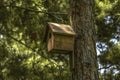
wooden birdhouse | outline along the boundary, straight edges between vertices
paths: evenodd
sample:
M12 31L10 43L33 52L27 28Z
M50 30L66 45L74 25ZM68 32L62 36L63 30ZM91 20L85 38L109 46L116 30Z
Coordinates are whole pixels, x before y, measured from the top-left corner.
M44 36L44 41L47 42L47 48L48 52L57 52L66 53L72 51L73 51L74 47L74 39L75 33L72 28L71 26L63 24L60 24L49 22L46 28L45 37Z

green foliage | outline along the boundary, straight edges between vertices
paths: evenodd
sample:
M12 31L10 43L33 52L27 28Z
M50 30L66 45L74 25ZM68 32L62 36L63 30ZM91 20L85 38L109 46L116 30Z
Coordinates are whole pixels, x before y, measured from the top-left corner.
M0 38L0 79L5 80L52 80L64 80L62 79L70 80L69 75L70 77L69 65L67 59L69 58L67 55L66 59L67 61L61 60L60 61L58 56L49 56L47 52L45 50L45 46L42 42L45 30L46 23L49 21L62 22L68 22L68 18L65 13L67 6L66 4L67 2L63 0L62 1L56 0L49 1L46 3L48 1L37 0L1 0L0 3L0 37L2 34L3 38ZM48 6L45 5L47 4Z
M120 53L119 55L120 51L119 45L120 43L119 44L120 34L120 29L119 31L120 26L119 21L120 23L120 15L119 17L120 10L117 8L120 8L120 0L96 0L96 12L95 14L96 18L97 40L98 42L97 47L101 54L98 56L99 60L100 63L102 67L100 67L100 71L101 69L105 71L105 73L104 71L101 77L101 80L119 80L119 77L118 77L120 70L120 62L119 64L120 57ZM117 75L117 79L116 77Z
M69 60L69 56L63 55L52 54L48 54L46 51L45 45L42 41L44 36L46 23L49 22L53 22L64 23L69 24L69 0L0 0L0 36L2 35L4 37L0 37L0 77L3 80L56 80L70 80ZM98 56L99 58L100 63L102 66L108 72L104 72L105 74L100 75L102 80L112 80L112 76L115 80L120 80L120 72L116 73L114 72L116 71L120 71L120 62L119 64L120 56L120 43L115 44L114 40L119 42L120 30L119 31L120 25L120 9L119 11L120 5L120 0L95 0L95 18L97 38L97 43L98 41L97 47L100 51L101 55Z

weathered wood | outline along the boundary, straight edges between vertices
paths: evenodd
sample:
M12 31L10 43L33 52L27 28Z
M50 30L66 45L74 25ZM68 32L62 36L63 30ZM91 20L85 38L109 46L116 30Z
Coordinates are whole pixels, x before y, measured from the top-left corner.
M54 42L54 48L57 49L71 51L73 51L74 45L74 37L72 36L58 35L55 34L54 37L55 37Z
M75 33L72 28L71 26L63 24L52 23L48 23L48 27L47 25L48 28L46 28L46 36L45 36L47 40L47 46L48 52L51 52L60 53L58 52L63 53L68 53L72 51L73 51L74 47L74 39Z
M63 24L59 24L50 22L48 24L50 25L48 25L54 34L55 33L56 33L64 35L75 35L75 33L70 25Z
M47 41L48 41L47 44L48 51L51 51L54 47L54 36L52 32L50 31L49 30Z

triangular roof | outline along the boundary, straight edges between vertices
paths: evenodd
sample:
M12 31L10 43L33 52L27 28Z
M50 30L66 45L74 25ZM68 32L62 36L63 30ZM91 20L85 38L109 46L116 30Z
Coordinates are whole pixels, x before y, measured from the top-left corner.
M53 33L57 34L68 35L74 36L75 34L75 33L71 26L70 25L62 24L54 23L52 22L48 22L48 24L46 28L46 30L44 36L43 42L46 42L48 34L48 30L50 29Z
M50 22L48 22L48 26L49 26L53 33L63 34L70 35L75 35L75 33L71 26L69 25L61 24Z

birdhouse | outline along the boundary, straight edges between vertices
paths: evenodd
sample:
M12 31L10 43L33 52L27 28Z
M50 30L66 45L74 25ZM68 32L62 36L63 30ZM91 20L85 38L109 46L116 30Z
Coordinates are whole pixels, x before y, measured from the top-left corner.
M63 24L60 24L49 22L47 25L45 34L44 41L47 42L47 48L48 52L54 52L58 53L56 52L66 53L72 51L73 51L74 47L74 39L75 33L72 28L71 26Z

